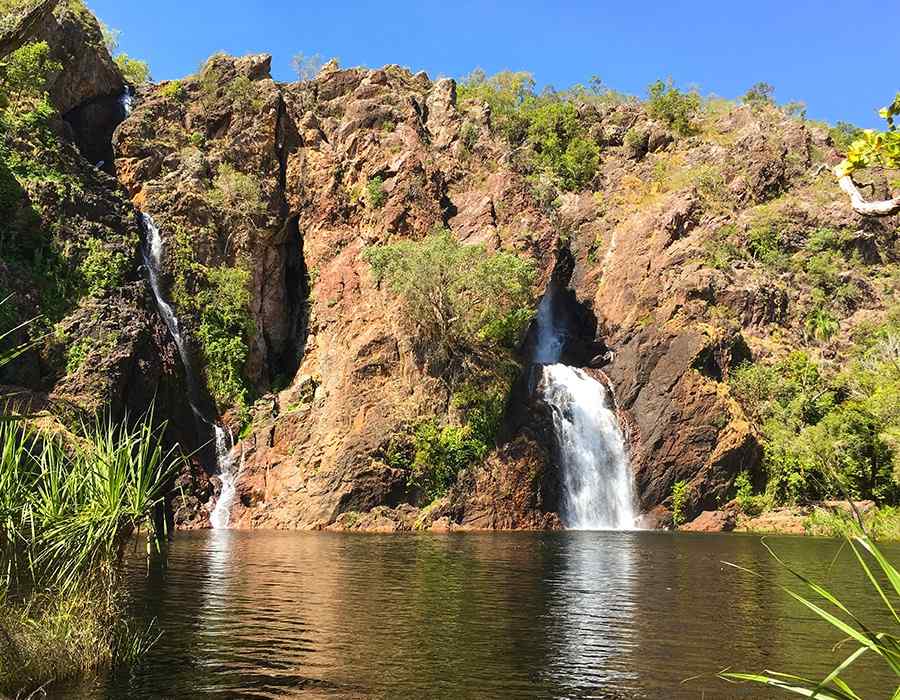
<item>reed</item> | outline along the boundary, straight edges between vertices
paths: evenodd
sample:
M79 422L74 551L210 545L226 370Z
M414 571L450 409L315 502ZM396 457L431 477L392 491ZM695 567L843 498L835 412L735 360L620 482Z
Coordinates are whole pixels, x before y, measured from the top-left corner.
M900 599L900 574L857 524L855 533L847 541L870 585L873 595L877 595L890 615L892 622L890 630L876 630L867 625L834 595L822 586L812 581L786 564L763 542L776 561L802 582L813 595L802 595L784 586L778 586L798 602L843 633L847 642L852 642L855 649L820 681L793 674L766 670L761 673L739 673L723 671L718 674L720 678L732 682L749 682L765 685L793 694L820 700L862 700L841 676L864 655L876 655L900 683L900 617L897 612ZM762 579L760 574L728 562L723 563ZM891 696L900 699L900 684Z
M138 533L146 534L148 546L158 540L153 514L165 495L165 487L183 459L177 447L165 449L161 426L155 426L152 411L134 421L102 419L82 423L77 436L41 433L24 420L0 421L0 609L0 693L15 693L107 663L132 661L143 654L154 639L153 631L133 629L124 611L126 603L121 566L127 543Z

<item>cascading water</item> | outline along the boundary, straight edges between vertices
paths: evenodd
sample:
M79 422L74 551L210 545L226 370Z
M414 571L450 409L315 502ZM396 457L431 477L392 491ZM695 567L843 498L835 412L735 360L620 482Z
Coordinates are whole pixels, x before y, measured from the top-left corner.
M606 388L585 371L559 363L565 343L565 332L558 320L555 289L550 288L538 308L534 363L541 365L540 391L544 400L551 408L559 450L562 494L560 516L565 526L572 529L632 529L636 521L634 486L623 433Z
M126 86L119 98L119 104L126 118L131 114L133 107L134 94L132 88Z
M220 494L210 520L213 528L228 528L230 509L235 493L235 480L237 475L234 470L234 461L230 453L233 446L232 436L226 429L207 418L199 408L199 385L193 369L188 350L183 338L178 320L172 308L165 300L159 281L163 248L163 241L160 231L148 214L142 213L142 220L147 238L142 248L143 261L158 310L175 343L184 368L188 391L188 401L199 426L210 426L215 437L215 455L221 483Z
M214 425L216 454L221 485L220 493L214 509L210 516L210 522L213 529L227 529L230 522L230 510L236 491L236 478L239 470L235 470L234 459L231 453L233 447L231 434L219 425Z

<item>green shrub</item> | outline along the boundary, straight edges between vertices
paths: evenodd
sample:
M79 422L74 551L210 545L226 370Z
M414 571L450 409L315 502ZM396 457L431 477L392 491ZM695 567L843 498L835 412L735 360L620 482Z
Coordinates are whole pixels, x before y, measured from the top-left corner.
M196 333L204 360L204 369L208 388L220 409L233 405L246 406L248 396L243 377L243 370L249 351L246 338L252 331L252 321L249 310L250 296L248 285L250 275L247 270L231 267L203 268L205 283L196 296L196 309L199 314L199 324Z
M854 141L863 136L863 129L847 122L839 121L829 131L829 135L836 149L842 152L846 152Z
M735 499L739 509L744 513L750 516L757 516L763 509L763 497L753 495L753 487L748 472L742 470L735 479L734 485L736 492Z
M695 132L694 121L701 109L701 100L699 94L693 91L685 93L675 87L670 79L665 82L659 80L650 85L648 89L648 96L647 111L653 118L661 120L674 130L678 134L687 136Z
M804 328L809 337L819 341L828 341L839 329L839 323L828 309L817 307L808 314L804 322Z
M770 105L774 105L774 100L773 96L775 90L773 86L764 82L758 82L751 87L746 94L742 97L742 101L746 104L755 107Z
M491 109L491 126L493 130L503 136L507 142L515 146L523 143L528 133L529 121L524 112L535 99L534 92L535 81L531 73L503 71L488 78L481 69L477 69L458 84L457 96L458 102L486 102Z
M219 167L207 197L209 202L226 220L231 219L252 230L256 227L256 219L265 214L266 206L263 200L261 183L255 176L240 172L227 162ZM235 234L240 231L234 225L227 227L229 243L240 247L248 242L244 239L236 239Z
M0 62L0 107L6 107L7 100L14 111L20 111L24 100L40 100L45 94L47 82L52 75L59 72L62 68L61 64L51 58L49 45L44 41L26 44L12 52Z
M564 189L571 191L578 191L589 185L594 178L599 167L600 155L600 148L593 140L580 137L576 137L569 142L563 157L562 167L557 172Z
M376 176L369 179L366 185L366 202L369 207L373 209L380 209L385 203L387 198L387 194L384 188L383 180L380 176Z
M165 98L180 101L186 97L187 93L183 83L179 80L171 80L162 85L159 91L161 96Z
M732 393L763 434L764 464L768 480L766 491L776 503L793 503L830 498L873 498L879 503L895 503L900 491L896 474L900 474L900 419L896 399L900 391L900 328L894 320L864 333L850 355L851 359L842 371L828 373L806 353L796 352L779 362L769 365L743 365L730 374L729 383Z
M549 90L539 96L534 94L534 80L530 73L500 72L488 78L482 71L475 71L459 85L458 98L461 102L481 101L488 104L491 110L491 126L493 131L501 135L529 165L551 175L564 190L578 190L591 183L599 166L600 148L586 133L575 103L576 97L583 97L585 93L577 92L568 95ZM470 152L478 136L474 127L463 134L472 143L463 142L463 148ZM523 145L528 145L532 155L529 161L526 151L520 150Z
M100 239L88 239L87 244L88 251L80 265L80 271L87 285L88 293L94 296L101 296L111 289L119 286L128 268L129 260L123 253L109 249Z
M423 351L428 365L451 385L464 376L485 367L495 368L509 356L509 349L520 336L531 317L532 299L531 287L536 271L531 263L512 254L501 252L490 254L481 246L462 245L444 228L420 241L406 241L367 249L364 254L371 267L376 282L385 282L389 290L400 297L403 317L413 331L418 347Z
M675 528L679 527L685 523L687 515L686 508L689 504L689 485L687 481L681 480L677 480L673 485L671 496L671 503L672 521Z
M146 83L150 80L150 69L147 62L129 57L127 54L121 53L116 56L114 60L122 75L126 82L133 86L140 86Z
M646 129L637 127L632 127L626 133L624 139L624 145L628 150L631 157L639 159L643 157L647 151L648 141L648 133Z
M90 354L95 344L93 339L89 336L85 336L74 341L67 349L66 372L67 375L74 375L80 368L89 354Z
M774 224L756 224L747 233L747 248L752 258L768 267L777 268L784 266L786 259L786 255L782 245L782 239L780 233Z

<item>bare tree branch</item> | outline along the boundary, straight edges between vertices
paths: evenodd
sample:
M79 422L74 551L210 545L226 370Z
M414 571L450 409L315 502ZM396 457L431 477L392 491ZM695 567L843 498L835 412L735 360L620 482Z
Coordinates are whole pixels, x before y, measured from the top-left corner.
M833 171L838 180L839 187L850 197L852 209L863 216L873 216L880 217L889 216L900 213L900 196L892 199L870 202L864 198L849 174L843 174L837 166Z

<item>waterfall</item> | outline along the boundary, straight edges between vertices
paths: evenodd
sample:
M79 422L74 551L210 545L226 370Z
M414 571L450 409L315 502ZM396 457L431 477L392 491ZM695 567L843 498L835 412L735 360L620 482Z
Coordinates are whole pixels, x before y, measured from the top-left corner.
M146 235L142 250L142 256L148 279L159 312L174 341L183 365L187 382L187 398L192 411L197 421L198 427L210 427L215 437L215 450L217 467L221 482L220 495L210 519L213 528L228 528L230 507L235 491L235 477L233 459L230 455L233 441L229 431L206 417L200 408L200 387L192 365L189 352L183 337L178 319L162 292L160 281L163 247L162 235L150 216L145 213L141 213L142 221Z
M215 436L215 446L221 486L219 497L210 516L210 522L213 529L227 529L230 521L230 510L236 491L236 480L237 472L234 468L234 459L231 453L233 442L231 434L220 426L215 424L214 428Z
M134 94L133 90L130 86L126 86L119 98L119 104L126 118L131 114L133 107Z
M566 527L574 529L630 529L635 527L636 517L634 486L623 433L606 387L586 372L560 363L565 343L565 329L561 327L555 290L551 288L544 296L537 312L534 363L542 365L539 388L543 400L550 406L559 450L561 489L560 517Z

